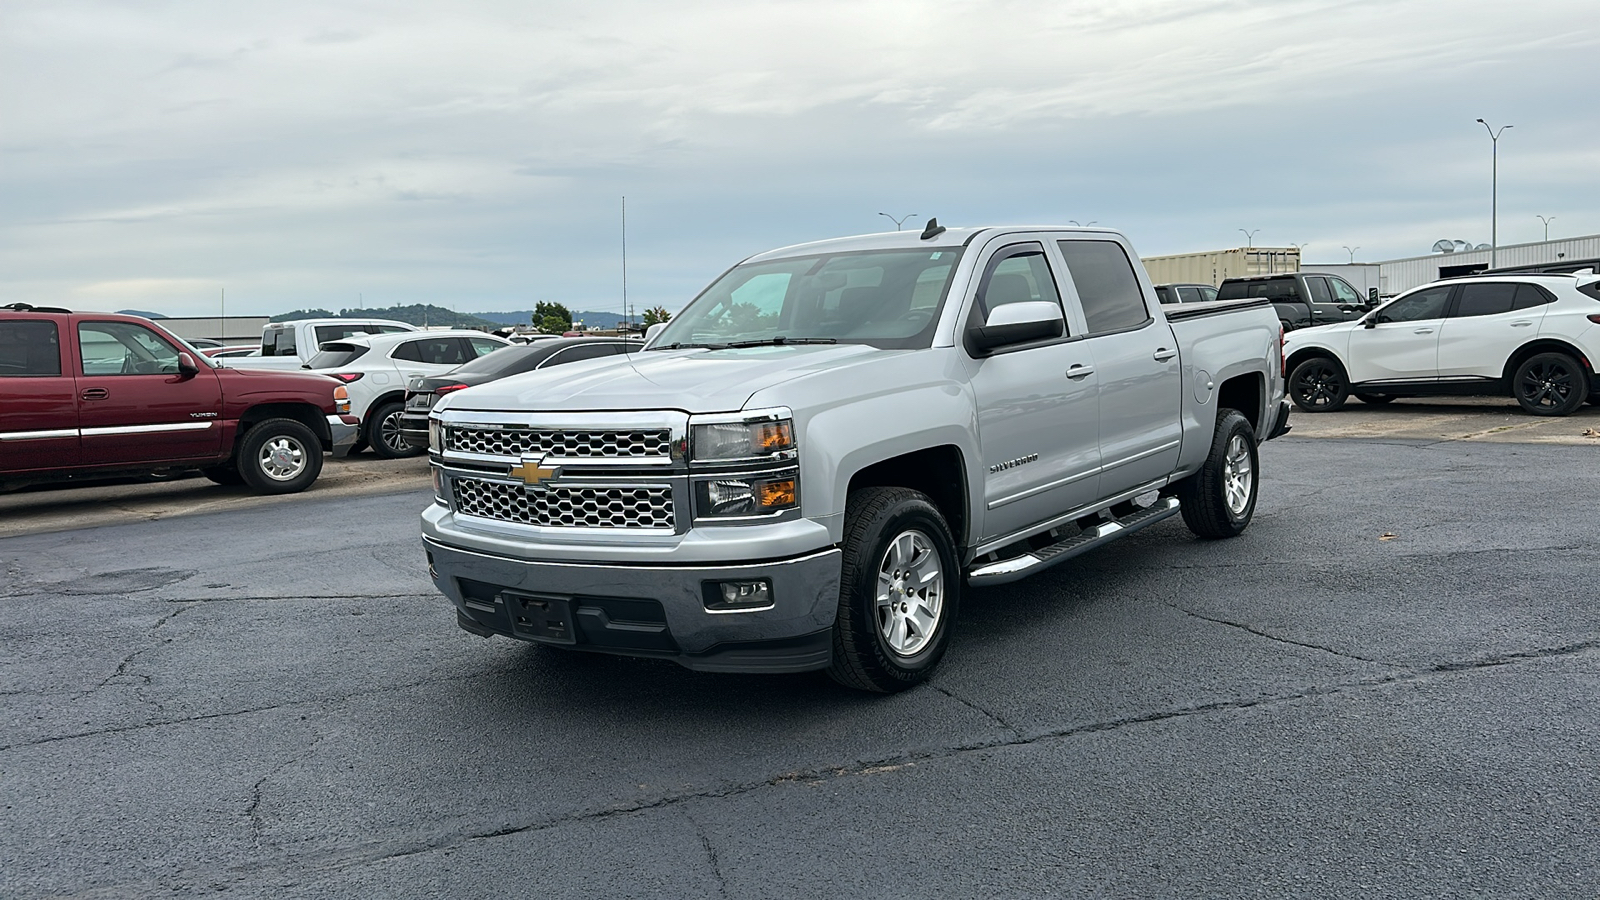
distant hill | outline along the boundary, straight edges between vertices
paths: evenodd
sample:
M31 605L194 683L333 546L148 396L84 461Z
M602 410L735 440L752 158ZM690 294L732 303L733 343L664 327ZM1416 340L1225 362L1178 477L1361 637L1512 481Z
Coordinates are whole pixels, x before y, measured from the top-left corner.
M585 326L598 326L605 329L613 329L622 319L621 315L615 312L573 311L572 315L575 322L581 321ZM531 322L532 310L519 310L506 312L483 312L471 313L475 317L502 325L525 325ZM638 321L640 313L635 313L634 321Z
M160 313L137 310L125 309L116 311L119 314L130 315L143 317L149 319L163 319L168 317Z
M280 322L314 318L364 318L387 319L420 326L444 326L460 328L492 328L505 323L486 319L470 314L457 313L447 308L428 304L416 304L406 306L355 308L347 308L334 312L318 308L297 310L273 316L270 321ZM523 323L529 321L530 312L519 321Z

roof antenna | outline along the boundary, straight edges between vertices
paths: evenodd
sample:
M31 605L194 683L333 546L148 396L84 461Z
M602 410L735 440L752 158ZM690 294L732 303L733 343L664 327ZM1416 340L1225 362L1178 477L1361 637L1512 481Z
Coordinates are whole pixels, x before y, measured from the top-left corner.
M925 228L920 237L921 240L930 240L947 231L944 227L939 225L936 218L929 218Z

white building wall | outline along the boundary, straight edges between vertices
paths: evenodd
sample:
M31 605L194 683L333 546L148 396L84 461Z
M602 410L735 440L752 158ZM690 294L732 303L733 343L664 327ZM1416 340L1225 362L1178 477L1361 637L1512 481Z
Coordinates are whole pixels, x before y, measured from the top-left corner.
M1471 265L1489 266L1491 253L1488 249L1451 253L1435 253L1424 256L1380 262L1381 294L1393 295L1439 279L1441 268ZM1500 267L1544 264L1564 261L1600 258L1600 234L1544 242L1503 246L1495 253L1495 264Z

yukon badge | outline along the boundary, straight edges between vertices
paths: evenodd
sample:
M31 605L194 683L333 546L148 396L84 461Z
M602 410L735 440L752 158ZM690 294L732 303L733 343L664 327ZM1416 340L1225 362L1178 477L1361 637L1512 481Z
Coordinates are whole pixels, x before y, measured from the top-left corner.
M543 481L552 480L558 478L561 472L560 467L543 467L542 463L546 456L542 455L524 455L520 464L510 468L509 473L512 477L520 479L527 488L539 489Z

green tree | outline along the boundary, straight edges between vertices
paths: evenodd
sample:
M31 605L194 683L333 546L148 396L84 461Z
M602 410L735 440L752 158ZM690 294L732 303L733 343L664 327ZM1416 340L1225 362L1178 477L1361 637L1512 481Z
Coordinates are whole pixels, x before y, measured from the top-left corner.
M642 324L646 327L656 324L664 323L670 320L671 315L664 307L658 306L652 308L648 308L643 311L642 318Z
M533 325L546 333L559 334L572 328L572 317L570 311L563 304L538 301L536 305L531 318Z

